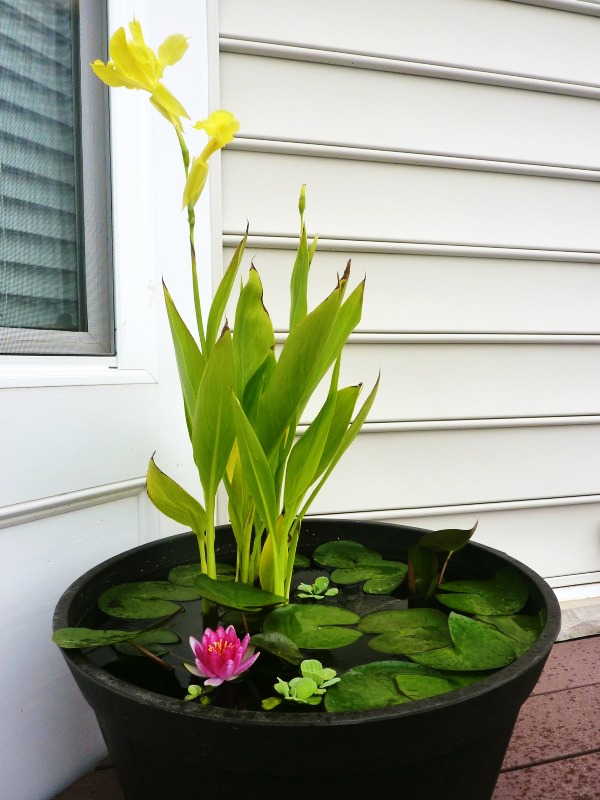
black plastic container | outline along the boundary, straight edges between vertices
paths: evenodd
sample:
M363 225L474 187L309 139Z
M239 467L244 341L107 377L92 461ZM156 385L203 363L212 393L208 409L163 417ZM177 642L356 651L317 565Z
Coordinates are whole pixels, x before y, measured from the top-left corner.
M535 646L510 665L471 686L427 700L366 712L329 714L325 712L292 714L240 711L188 703L133 686L92 663L80 650L63 650L64 657L83 694L95 712L127 800L151 800L202 797L213 800L268 798L305 799L315 793L329 800L348 800L392 792L395 797L417 797L421 800L487 800L491 797L521 705L533 690L560 629L560 612L556 597L544 580L523 564L498 551L471 543L452 558L454 576L485 578L507 563L521 572L530 587L529 614L545 609L548 621ZM109 560L84 575L63 594L55 610L54 629L82 624L102 590L117 583L141 579L159 569L191 562L198 556L194 534L183 534L138 547ZM423 533L420 529L376 523L334 520L305 520L301 536L302 550L312 551L318 544L335 539L353 539L387 556L405 560L408 546L415 544ZM220 529L221 554L232 550L232 538L227 528Z

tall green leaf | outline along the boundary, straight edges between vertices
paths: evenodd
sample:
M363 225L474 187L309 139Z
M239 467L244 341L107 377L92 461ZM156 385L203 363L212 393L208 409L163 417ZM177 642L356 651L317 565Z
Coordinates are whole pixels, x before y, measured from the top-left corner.
M238 400L234 397L233 406L238 448L242 467L247 484L259 514L266 525L269 533L274 533L278 514L273 476L268 461L257 437Z
M343 437L329 464L325 470L320 480L302 509L300 516L304 516L314 499L341 458L344 453L357 436L371 408L378 390L380 378L378 379L362 407L348 428Z
M337 389L337 383L339 375L340 362L339 358L334 368L329 392L324 404L314 419L292 448L288 461L285 476L284 499L284 506L287 516L296 512L296 505L301 499L314 481L323 452L326 445L336 405Z
M337 392L334 414L330 427L327 440L317 469L314 477L314 481L322 474L329 464L340 445L350 423L362 385L356 385L343 388Z
M192 442L194 457L199 473L205 496L205 502L208 506L209 498L213 498L226 467L235 437L235 426L232 407L232 394L235 380L231 332L227 328L217 342L207 361L199 389L192 430Z
M319 368L323 376L330 366L340 355L348 338L360 321L362 313L362 309L365 281L363 280L352 292L343 304L327 339L323 341L319 359ZM342 280L342 285L344 288L349 277L350 261Z
M237 248L228 267L223 276L215 293L210 309L207 323L206 344L206 354L209 355L214 347L222 325L223 316L227 305L246 245L248 234L248 227L244 236Z
M294 417L298 418L302 408L300 404L303 398L308 398L323 375L320 357L324 341L328 340L340 309L343 288L340 284L327 298L291 330L281 351L278 362L262 395L259 405L257 433L268 457L278 445Z
M244 392L248 383L272 352L275 345L275 339L272 323L263 303L263 288L257 270L253 266L249 273L248 280L240 294L236 310L233 334L233 349L236 377L236 396L243 402Z
M182 319L166 287L163 282L163 289L167 313L171 330L183 398L185 415L188 431L191 437L192 424L197 397L198 388L202 377L205 365L205 360L195 340Z
M158 468L152 458L149 463L146 483L147 491L151 501L162 513L183 525L188 527L198 535L202 534L206 527L206 512L202 505L173 480Z

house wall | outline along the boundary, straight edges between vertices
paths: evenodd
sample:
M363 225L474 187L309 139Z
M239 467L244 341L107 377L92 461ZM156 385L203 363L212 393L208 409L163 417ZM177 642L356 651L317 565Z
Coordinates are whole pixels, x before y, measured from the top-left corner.
M478 525L476 540L506 551L540 571L560 593L598 594L600 578L600 384L597 298L599 288L600 69L596 56L600 25L598 4L575 2L522 3L503 0L397 0L375 3L307 0L298 8L273 0L224 0L212 6L219 32L219 106L233 109L242 123L239 135L222 156L222 209L225 261L250 221L249 251L265 285L265 303L282 335L286 327L286 296L298 223L296 203L300 184L307 183L307 225L321 242L310 273L315 285L313 300L324 297L350 257L356 282L367 274L364 316L349 346L342 377L369 387L381 370L381 388L364 430L313 507L316 514L363 517L435 527Z
M168 86L192 108L206 112L206 86L212 93L211 107L231 107L243 123L239 138L214 165L210 209L207 196L199 208L201 257L219 272L221 246L226 258L250 220L250 250L267 285L266 302L283 336L287 320L281 306L292 260L299 186L308 184L308 226L322 241L313 267L314 300L323 295L351 256L355 281L368 275L363 321L348 350L343 377L370 385L381 368L382 386L369 421L314 510L318 513L372 518L438 527L479 523L478 538L525 560L558 587L578 586L590 594L600 581L599 402L597 297L600 254L598 204L600 65L596 56L600 10L597 4L562 0L528 4L503 0L381 0L370 4L354 1L208 0L208 24L201 0L110 0L111 30L137 16L152 44L179 30L193 37L185 71L173 70ZM0 358L0 422L4 468L0 493L1 633L4 644L0 690L0 798L46 800L92 766L105 752L95 722L49 638L52 610L63 589L86 568L126 548L177 529L154 513L143 492L146 461L155 449L160 465L191 491L197 490L179 405L177 381L159 292L161 274L184 307L187 287L178 265L187 262L185 226L178 212L180 158L167 127L141 95L113 92L112 107L118 357L114 359Z

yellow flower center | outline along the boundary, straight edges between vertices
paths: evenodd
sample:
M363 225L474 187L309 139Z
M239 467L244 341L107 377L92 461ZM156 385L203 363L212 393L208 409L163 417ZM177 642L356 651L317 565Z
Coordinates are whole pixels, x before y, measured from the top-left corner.
M217 653L221 658L225 655L230 655L225 651L235 649L232 643L222 639L213 643L208 646L208 653Z

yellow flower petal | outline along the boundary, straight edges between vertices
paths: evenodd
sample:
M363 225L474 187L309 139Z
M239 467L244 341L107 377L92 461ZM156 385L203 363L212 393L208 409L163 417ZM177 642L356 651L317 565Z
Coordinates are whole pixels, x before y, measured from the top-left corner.
M154 81L150 80L147 72L139 62L132 47L132 44L127 41L124 28L120 27L112 36L110 40L109 50L111 58L116 70L122 77L135 85L130 88L140 88L152 92L154 85Z
M162 75L162 71L156 54L145 42L140 21L134 20L128 24L132 35L132 41L128 43L130 51L139 66L147 77L150 85L154 84Z
M189 120L189 115L185 109L173 94L169 91L165 85L159 82L152 93L152 97L154 98L156 104L161 106L168 112L177 117L183 117Z
M231 112L223 110L218 110L211 113L207 119L196 122L193 127L197 129L204 129L208 135L213 139L219 148L224 146L233 140L235 134L239 129L240 123Z
M151 95L149 98L150 102L162 116L166 119L180 131L182 131L183 127L180 118L167 110L155 100L155 98Z
M188 175L184 189L183 198L183 207L190 206L195 206L201 194L207 179L208 171L208 163L199 157L195 157Z
M134 19L129 24L129 29L132 36L133 42L139 45L145 45L145 41L143 35L141 24L138 20Z
M158 52L158 56L161 67L161 74L166 66L172 66L180 60L188 49L188 38L180 34L175 34L168 37L159 47Z
M97 77L110 87L118 87L137 88L136 86L132 86L130 81L127 81L117 72L113 63L109 62L105 65L101 60L97 60L90 64L90 66Z

